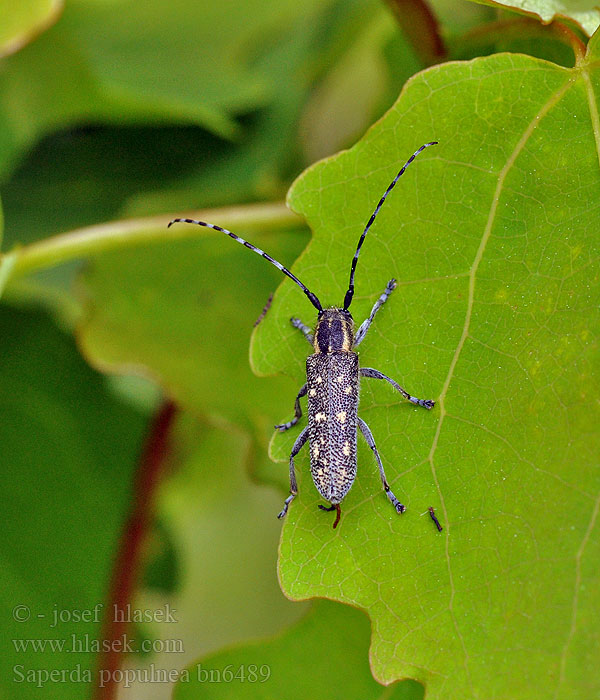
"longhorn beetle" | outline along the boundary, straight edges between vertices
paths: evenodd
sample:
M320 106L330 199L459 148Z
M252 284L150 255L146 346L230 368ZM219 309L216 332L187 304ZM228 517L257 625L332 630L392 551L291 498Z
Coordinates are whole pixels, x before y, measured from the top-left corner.
M349 310L354 294L354 279L358 257L365 238L386 198L406 169L422 150L438 143L434 141L423 145L411 156L395 177L381 198L361 235L351 264L349 286L344 299L343 308L334 307L323 309L320 301L294 274L263 251L226 229L206 222L178 217L167 224L182 223L196 224L224 233L270 262L299 286L319 313L314 332L298 318L291 318L291 324L301 332L315 351L306 360L307 381L298 393L295 402L295 415L289 422L274 426L282 432L294 427L302 415L300 399L308 394L308 426L303 429L294 443L290 457L290 493L278 517L283 518L297 493L294 459L308 438L310 449L310 465L313 481L321 496L330 503L329 507L318 505L323 510L337 512L333 528L339 523L341 512L340 504L350 489L355 479L357 468L357 426L361 431L377 462L384 491L398 513L404 513L405 507L390 489L374 439L368 426L357 414L359 398L359 377L387 380L406 400L430 410L434 407L434 401L416 398L407 392L391 378L374 369L359 367L357 353L353 351L363 341L376 314L396 287L396 281L392 278L374 305L369 316L354 334L354 322Z

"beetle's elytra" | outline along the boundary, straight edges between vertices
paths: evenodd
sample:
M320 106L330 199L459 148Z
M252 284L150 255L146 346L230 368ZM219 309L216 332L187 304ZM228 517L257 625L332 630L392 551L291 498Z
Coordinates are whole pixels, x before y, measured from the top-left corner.
M337 510L333 528L339 523L341 512L340 504L350 489L356 477L357 465L357 430L360 430L376 459L385 493L398 513L404 512L405 506L398 500L389 487L381 460L371 432L366 423L358 417L359 387L360 377L386 380L410 402L428 409L434 408L434 401L419 399L411 395L393 380L375 369L359 367L358 356L355 350L363 340L376 314L397 285L392 278L374 305L368 318L354 332L354 322L349 310L354 294L354 278L358 257L364 240L384 201L406 169L422 150L438 143L434 141L420 147L402 167L381 198L361 235L351 265L349 284L342 307L323 308L317 296L286 268L263 251L224 228L202 221L178 218L168 223L192 223L222 232L266 259L290 278L301 288L318 312L318 316L314 332L298 318L291 318L292 325L301 331L315 351L307 358L306 369L307 381L296 396L294 418L287 423L276 426L282 432L294 427L302 415L299 399L308 396L308 424L297 437L290 456L290 493L278 518L284 517L291 502L297 494L294 459L307 440L309 441L311 473L316 488L330 506L318 506L325 511Z

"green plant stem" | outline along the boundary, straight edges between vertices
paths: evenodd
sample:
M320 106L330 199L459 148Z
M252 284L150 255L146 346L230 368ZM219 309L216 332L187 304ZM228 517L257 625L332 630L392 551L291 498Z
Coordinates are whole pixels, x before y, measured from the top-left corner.
M168 229L169 216L164 216L113 222L78 229L18 248L0 257L0 270L5 270L5 286L14 280L42 269L55 266L65 262L112 250L140 244L195 237L206 234L206 229L196 226L175 226ZM228 228L242 227L246 230L253 229L275 231L301 225L301 220L282 203L263 203L184 213L186 217L214 222ZM3 268L2 263L9 260L13 263Z
M585 43L580 38L577 33L565 24L560 22L553 22L550 27L554 34L562 41L569 44L573 51L576 65L580 65L586 55L587 47Z
M0 297L2 296L3 292L9 281L13 272L17 255L13 252L0 257Z

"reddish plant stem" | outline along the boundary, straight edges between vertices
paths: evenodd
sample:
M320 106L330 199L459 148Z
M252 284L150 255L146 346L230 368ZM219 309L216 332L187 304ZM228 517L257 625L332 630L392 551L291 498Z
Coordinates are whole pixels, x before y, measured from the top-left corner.
M547 39L552 38L570 47L574 54L575 65L579 65L584 59L586 52L586 45L573 29L561 22L555 21L548 25L542 25L538 20L527 17L519 17L517 18L489 23L473 29L453 41L454 46L463 50L474 52L482 45L486 43L518 39L543 38Z
M425 66L435 65L445 60L447 55L447 51L439 29L438 21L424 0L386 0L403 32L410 43L415 54Z
M115 700L118 685L115 681L115 672L120 669L122 660L121 654L116 643L127 631L128 625L125 614L115 615L116 610L123 611L131 600L138 580L142 549L151 520L153 497L160 479L163 463L168 450L168 441L170 430L177 410L174 403L167 401L158 410L151 424L140 458L138 469L134 480L132 502L129 515L122 531L115 560L108 596L102 634L103 646L108 649L99 655L96 681L100 680L100 671L103 671L104 687L100 687L97 682L93 696L94 700Z
M554 22L550 25L552 29L557 36L570 45L573 51L576 65L581 64L585 57L587 49L586 45L579 37L575 31L565 24L561 22Z

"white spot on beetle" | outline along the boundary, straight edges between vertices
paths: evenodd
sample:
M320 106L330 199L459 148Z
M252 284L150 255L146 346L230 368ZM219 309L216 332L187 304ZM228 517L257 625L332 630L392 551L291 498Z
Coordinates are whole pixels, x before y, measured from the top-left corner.
M338 375L337 379L335 380L339 383L343 383L344 381L344 376L342 375Z
M312 398L313 397L316 395L316 390L313 388L314 389L310 389L309 394Z
M319 449L318 445L315 444L313 447L313 455L314 459L317 459L319 455Z
M315 381L316 381L317 384L321 384L323 381L322 377L320 376L318 376Z
M346 395L350 395L352 392L352 388L351 386L347 386L344 390L344 392Z
M343 454L346 456L350 456L350 445L348 441L345 441L343 448Z
M326 417L325 413L320 412L315 415L315 422L316 420L318 424L326 419Z
M345 423L347 414L346 411L340 411L340 412L336 414L336 418L338 419L340 423Z

